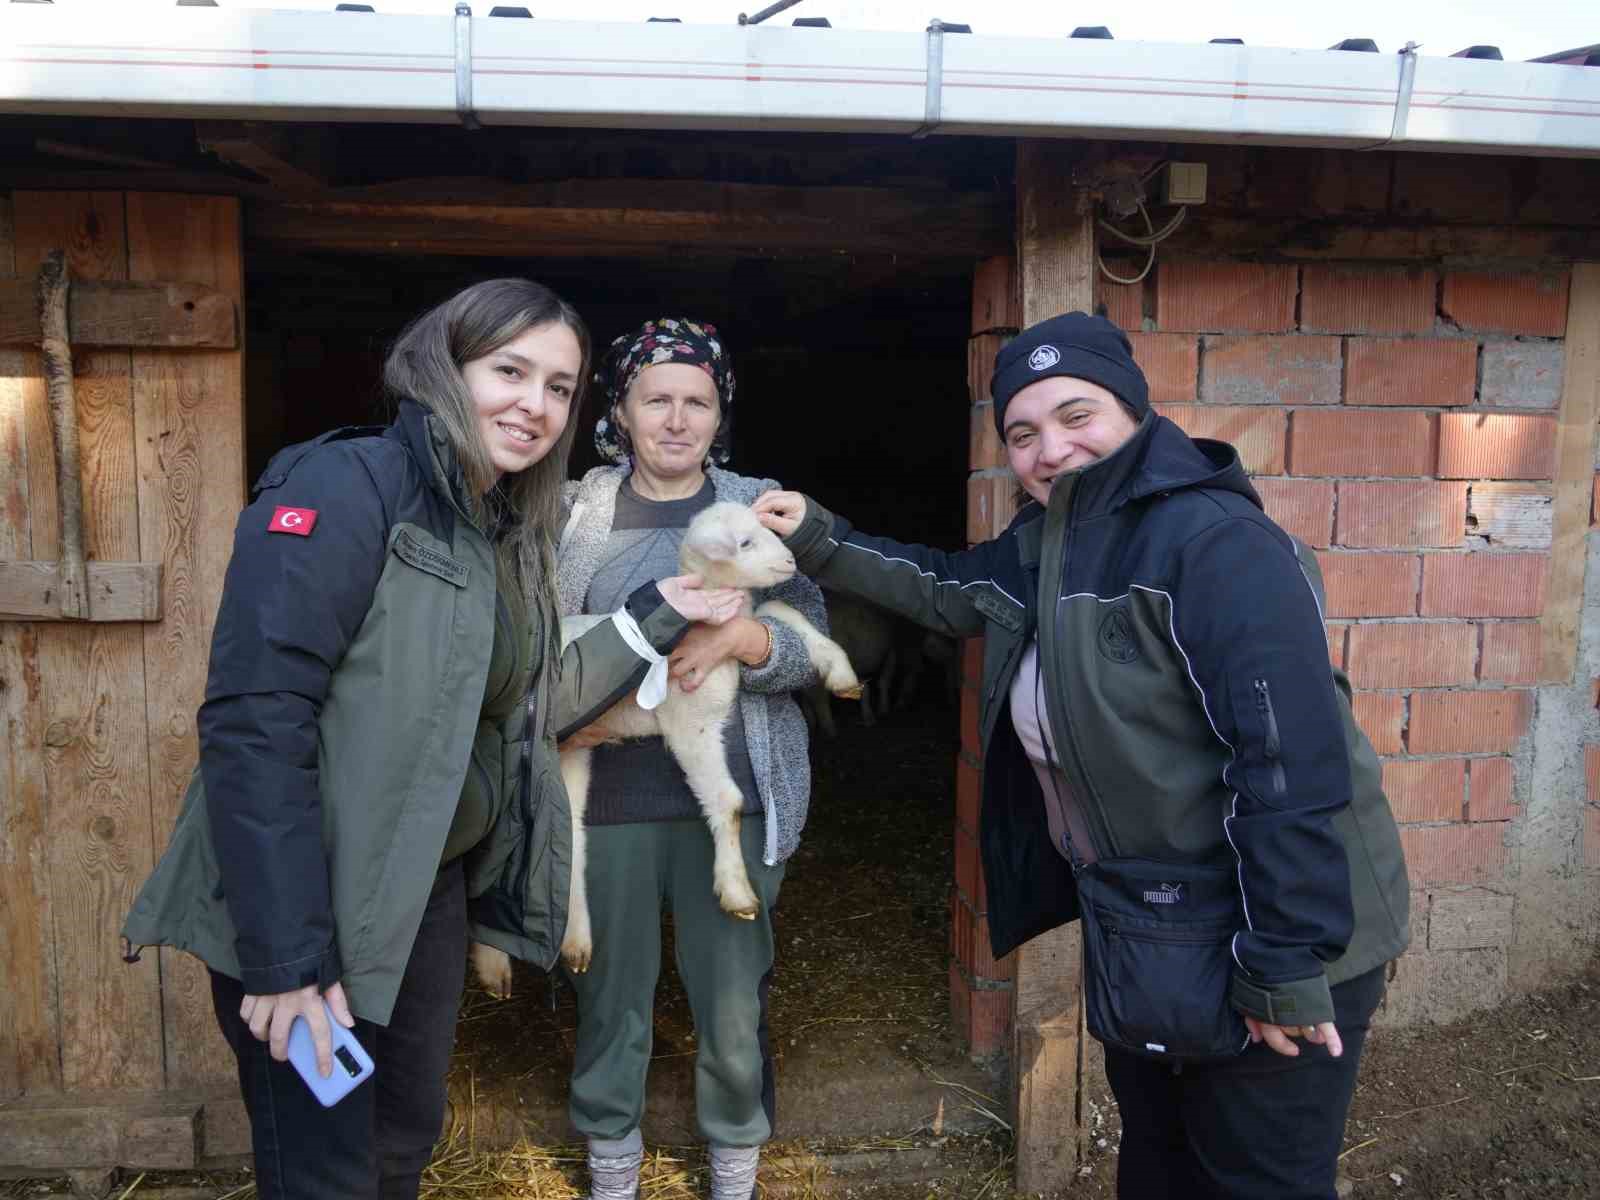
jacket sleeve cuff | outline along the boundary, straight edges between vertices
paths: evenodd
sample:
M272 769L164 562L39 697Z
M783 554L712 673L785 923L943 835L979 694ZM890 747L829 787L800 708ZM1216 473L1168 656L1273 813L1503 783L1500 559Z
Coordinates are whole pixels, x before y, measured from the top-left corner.
M1330 987L1325 973L1305 979L1269 985L1258 983L1235 971L1232 977L1230 1001L1235 1009L1247 1015L1271 1024L1291 1026L1313 1025L1336 1020Z
M652 582L641 586L630 595L625 605L627 611L638 624L645 637L659 654L667 654L680 642L691 624L665 601L657 585Z
M321 954L267 966L255 967L240 965L240 980L246 994L258 996L282 994L315 984L321 992L339 981L342 974L342 963L336 947L331 946Z
M766 662L758 666L740 664L740 685L743 690L768 694L796 691L815 683L818 677L803 640L793 628L771 617L757 618L772 632L772 651Z
M835 529L843 523L832 513L807 495L805 514L795 532L784 539L786 545L795 556L799 572L813 576L831 556L837 547L834 541Z

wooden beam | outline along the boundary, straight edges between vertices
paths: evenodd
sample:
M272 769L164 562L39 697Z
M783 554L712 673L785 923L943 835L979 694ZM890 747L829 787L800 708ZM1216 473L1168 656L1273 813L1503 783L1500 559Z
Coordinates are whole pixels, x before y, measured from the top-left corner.
M279 189L294 191L323 191L328 187L332 131L318 128L301 128L273 123L202 121L195 123L199 148L232 165L241 167L263 178Z
M1541 682L1553 684L1573 682L1579 642L1593 480L1596 423L1600 413L1600 262L1575 264L1572 271L1565 341L1563 389L1558 419L1550 569L1545 610L1541 620Z
M1075 924L1052 930L1024 944L1016 953L1013 1059L1017 1190L1030 1194L1063 1190L1072 1182L1082 1149L1083 1130L1079 1120L1083 1049L1080 934ZM1017 251L1021 306L1020 321L1024 327L1065 311L1092 309L1095 265L1094 216L1086 191L1074 185L1075 148L1068 142L1020 141L1017 168Z
M697 254L731 257L856 253L894 254L911 259L973 259L1004 250L1009 233L1006 211L997 193L960 193L848 187L800 187L672 181L616 180L513 186L478 180L428 180L326 194L322 197L254 205L247 211L246 238L251 245L290 250L489 256L595 257L609 254L654 258L671 257L691 248Z
M231 349L238 345L236 310L232 299L210 288L192 283L127 284L110 281L83 280L74 282L69 306L67 336L75 347L208 348ZM41 334L39 314L32 280L0 278L0 346L39 346Z
M114 1168L184 1170L198 1166L204 1098L197 1093L171 1095L154 1092L96 1093L31 1097L0 1106L0 1171Z
M78 619L97 623L116 622L156 622L162 619L161 585L162 571L160 563L128 562L107 562L92 560L86 563L88 614ZM0 563L0 621L58 621L62 619L60 598L63 586L59 562L20 561Z

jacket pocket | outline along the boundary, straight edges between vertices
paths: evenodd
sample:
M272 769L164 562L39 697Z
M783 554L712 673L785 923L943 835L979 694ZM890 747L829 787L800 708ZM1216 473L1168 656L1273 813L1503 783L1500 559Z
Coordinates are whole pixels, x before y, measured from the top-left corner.
M1134 1054L1174 1062L1221 1061L1239 1054L1249 1042L1243 1019L1228 1002L1232 971L1231 940L1244 921L1230 870L1116 857L1097 861L1078 873L1083 938L1086 1023L1091 1033L1105 1043Z

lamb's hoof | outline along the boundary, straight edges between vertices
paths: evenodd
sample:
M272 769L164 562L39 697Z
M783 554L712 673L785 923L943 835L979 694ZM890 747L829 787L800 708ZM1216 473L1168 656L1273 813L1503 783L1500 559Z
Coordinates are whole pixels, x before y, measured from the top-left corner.
M586 973L591 965L593 948L592 943L586 942L582 943L564 942L560 951L562 959L569 971L575 975Z
M843 688L832 693L841 698L851 700L860 700L864 692L864 685L858 683L853 686Z
M507 999L511 996L512 980L510 958L503 950L481 943L473 943L471 950L471 955L477 977L487 993L495 1000Z
M760 902L748 886L744 885L736 888L729 888L727 894L719 894L718 898L721 906L726 913L742 920L754 921L760 912Z

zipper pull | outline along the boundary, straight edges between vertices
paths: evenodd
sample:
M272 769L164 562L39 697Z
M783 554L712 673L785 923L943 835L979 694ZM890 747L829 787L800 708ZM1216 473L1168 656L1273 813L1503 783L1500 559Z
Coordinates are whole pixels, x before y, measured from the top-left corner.
M1262 717L1265 730L1265 753L1270 758L1278 758L1281 748L1279 730L1272 707L1267 681L1263 679L1255 679L1254 686L1257 708Z

